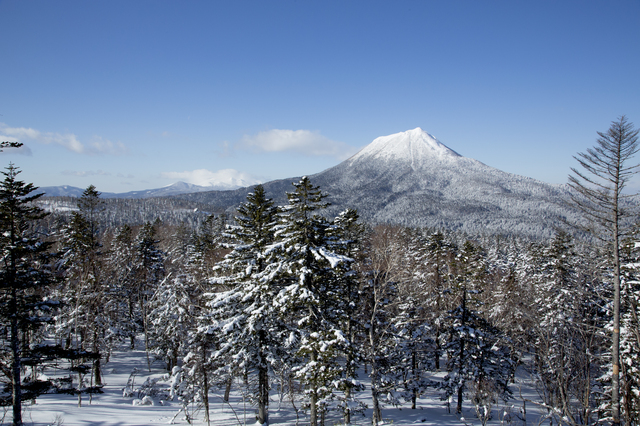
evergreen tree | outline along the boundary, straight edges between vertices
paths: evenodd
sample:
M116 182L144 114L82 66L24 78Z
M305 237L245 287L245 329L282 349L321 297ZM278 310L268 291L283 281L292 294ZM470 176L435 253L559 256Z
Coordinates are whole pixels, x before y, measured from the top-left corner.
M164 262L165 258L164 253L158 246L159 240L156 239L157 229L160 224L157 220L154 224L148 222L143 225L138 234L134 243L135 252L134 253L134 268L136 275L136 297L140 314L145 341L145 350L147 354L147 361L149 370L151 364L149 353L151 347L150 336L149 314L150 310L150 301L165 275Z
M65 285L62 295L65 310L58 318L57 329L59 334L66 339L65 349L74 349L80 352L100 353L107 349L105 339L109 322L103 309L107 304L108 285L103 274L104 269L99 231L101 226L99 222L102 203L99 193L94 186L89 185L78 200L78 211L72 213L71 219L63 230L62 247L62 265L64 269ZM93 362L91 380L91 385L102 385L101 357L92 357ZM75 363L82 364L85 359L73 358ZM78 400L81 404L81 396L79 392ZM82 382L80 373L78 377Z
M236 243L232 245L233 249L216 267L221 276L213 281L227 290L212 295L212 299L209 303L213 325L210 329L210 333L217 332L219 348L214 355L224 369L230 369L233 374L245 374L256 371L257 383L253 395L258 407L258 424L268 425L269 377L274 365L285 357L285 349L284 345L286 326L282 324L283 320L272 304L279 290L278 283L265 278L267 250L274 241L274 228L277 211L271 199L266 198L264 188L258 184L247 197L247 201L238 208L235 220L237 225L229 229L228 233Z
M0 184L0 248L1 252L0 273L0 326L3 330L2 352L6 357L8 365L3 365L2 371L9 372L11 396L7 398L4 391L2 396L3 402L9 399L13 407L13 425L22 425L22 404L24 400L33 399L46 388L32 376L28 384L22 381L23 360L37 358L37 350L47 351L35 338L37 331L51 319L52 310L57 305L48 297L47 286L51 281L50 267L47 255L51 244L42 241L35 232L34 225L46 215L43 211L33 203L43 194L30 195L37 188L16 178L20 172L12 163L2 174L6 177Z
M340 364L341 370L339 377L334 380L335 387L343 392L343 396L337 395L339 408L342 409L345 425L351 424L352 413L363 413L365 404L357 399L355 393L365 388L357 379L357 367L365 358L363 347L357 340L365 333L361 325L356 319L360 313L362 308L361 299L362 295L360 287L361 273L351 262L337 265L337 286L342 289L341 306L338 307L342 312L339 325L346 339L344 347L344 364ZM339 254L354 260L356 264L364 260L364 252L362 248L365 228L359 221L359 215L355 209L347 209L339 214L334 220L327 232L334 251Z
M486 270L486 265L483 249L467 240L457 257L453 291L459 301L459 305L450 312L448 320L449 326L449 336L445 349L447 353L447 373L441 386L445 392L445 398L449 399L457 393L457 403L456 412L461 413L464 393L470 382L476 386L474 404L487 404L485 396L490 398L493 394L508 398L510 394L507 384L512 375L513 365L507 346L501 341L503 337L502 333L485 319L477 309L481 306L477 296L483 289Z
M552 416L569 424L589 424L594 420L599 394L597 380L601 373L600 369L603 343L601 329L604 324L601 317L601 301L596 296L601 292L594 286L593 277L588 275L588 266L580 260L590 256L579 256L570 235L559 231L554 240L539 253L535 287L534 308L538 315L532 327L535 368L541 395Z
M434 232L429 234L424 244L420 247L419 260L424 268L420 279L423 284L423 303L427 320L431 327L433 335L433 352L434 366L436 370L440 369L440 363L443 347L446 324L445 320L449 312L454 306L454 300L448 296L450 265L458 247L441 232Z
M640 249L639 236L636 234L626 243L622 252L622 271L623 275L621 295L622 299L621 320L621 398L622 414L628 425L640 425L640 370L637 366L640 366Z
M276 240L269 254L266 271L267 281L274 280L281 289L274 300L274 305L281 316L288 316L292 320L290 324L291 342L295 342L300 363L292 370L305 387L309 402L311 426L315 426L322 421L330 400L334 397L335 388L330 384L341 374L337 359L349 343L340 327L344 313L342 303L344 299L343 289L340 285L340 278L345 269L339 269L338 265L351 263L352 259L334 252L328 234L329 222L317 213L329 205L323 201L326 197L317 186L312 185L308 177L303 177L298 183L294 183L295 191L287 194L289 202L280 215L280 222L275 231Z
M112 335L129 340L131 349L135 348L135 335L141 328L140 312L138 308L135 251L133 229L128 225L118 228L109 246L107 262L108 272L108 279L113 289L109 303L111 316L110 320Z

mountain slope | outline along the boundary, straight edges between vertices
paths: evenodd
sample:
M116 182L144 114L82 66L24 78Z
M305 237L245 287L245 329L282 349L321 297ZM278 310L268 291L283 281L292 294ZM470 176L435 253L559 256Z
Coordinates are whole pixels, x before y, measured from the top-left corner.
M178 182L161 188L137 191L132 191L124 193L118 193L102 192L101 195L104 198L123 198L127 199L144 198L161 197L182 194L200 192L211 191L211 187L200 186L182 182ZM48 196L63 196L80 197L85 189L71 186L55 186L53 187L40 187L36 193L44 193Z
M327 199L333 204L327 213L333 215L348 207L357 208L364 220L374 223L391 223L412 226L427 226L466 231L471 233L514 234L536 237L550 237L565 218L578 218L563 202L569 197L565 186L547 184L533 179L504 172L458 154L421 129L416 129L378 138L349 159L309 178L331 196ZM236 190L183 195L178 196L209 203L232 210L245 199L250 187ZM291 183L299 177L264 183L267 194L280 204L286 203L285 191L292 191Z

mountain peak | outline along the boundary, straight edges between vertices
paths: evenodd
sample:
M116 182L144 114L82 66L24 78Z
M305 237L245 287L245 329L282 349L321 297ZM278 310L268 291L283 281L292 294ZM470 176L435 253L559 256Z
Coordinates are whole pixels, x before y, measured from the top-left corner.
M409 161L414 168L435 161L447 161L461 156L443 144L434 137L419 127L414 129L386 136L379 137L348 160L350 165L365 159L375 159L401 161Z

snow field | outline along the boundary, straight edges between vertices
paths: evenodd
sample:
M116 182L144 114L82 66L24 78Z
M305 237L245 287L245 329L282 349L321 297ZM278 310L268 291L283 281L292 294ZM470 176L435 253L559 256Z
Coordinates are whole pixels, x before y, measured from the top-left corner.
M23 415L25 425L77 426L122 426L168 424L187 425L180 401L165 401L169 382L161 380L167 373L162 362L157 361L152 364L151 372L148 371L145 352L141 350L122 350L113 354L109 362L104 365L104 394L94 395L90 403L88 395L83 395L82 406L78 407L77 396L50 394L40 396L34 405L24 404ZM446 401L441 401L439 390L431 389L419 398L414 411L408 402L397 408L390 406L383 407L383 418L386 425L424 425L429 426L446 425L481 425L469 400L465 400L462 418L455 414L455 401L451 405L451 413L447 412ZM214 426L255 425L255 409L243 395L241 383L236 382L232 388L229 404L223 402L224 388L212 388L209 398L210 406L210 424ZM521 425L522 421L516 417L523 405L518 391L521 387L524 399L537 400L537 395L524 371L520 370L515 385L511 386L514 398L506 403L502 402L492 407L493 416L487 425ZM273 382L269 409L270 425L296 426L296 414L288 397L279 403L279 395ZM150 405L144 405L136 392L147 379L158 379L158 394L147 399ZM190 406L191 425L206 424L204 410ZM371 408L365 414L352 416L352 425L371 425ZM533 404L527 402L528 424L536 424L541 414ZM359 378L368 388L358 396L370 407L370 391L366 374L360 370ZM343 425L340 412L330 411L325 421L326 426ZM124 398L123 392L134 368L138 370L133 386L135 394ZM298 425L308 424L308 413L301 410ZM10 406L5 416L1 424L11 424ZM299 410L303 402L299 394L294 402ZM445 373L439 372L430 377L434 380L440 380Z

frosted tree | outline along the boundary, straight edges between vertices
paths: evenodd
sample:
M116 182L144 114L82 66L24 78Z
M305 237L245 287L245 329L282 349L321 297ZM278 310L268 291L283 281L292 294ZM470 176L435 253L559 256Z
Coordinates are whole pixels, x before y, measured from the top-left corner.
M446 399L450 399L453 395L457 395L456 413L461 413L464 394L469 388L469 384L474 385L472 400L481 418L487 412L482 408L489 406L496 395L507 399L511 393L507 385L512 374L513 364L507 346L502 342L503 334L483 317L478 309L481 305L476 295L483 290L486 270L484 254L481 248L467 240L457 256L452 292L459 302L458 306L448 313L448 338L445 348L447 355L447 373L441 385Z
M369 377L371 384L372 408L372 424L377 425L382 423L382 403L398 404L402 395L396 392L396 388L400 380L400 375L395 367L398 355L396 350L398 333L395 327L395 314L398 301L398 284L397 280L399 273L403 268L405 258L397 243L401 232L401 228L388 226L377 226L368 241L364 281L362 292L362 302L363 306L362 319L366 332L366 359L370 367Z
M638 164L629 164L638 149L638 132L625 116L621 116L617 121L612 122L608 132L598 132L597 146L575 156L583 171L572 168L573 174L569 176L569 185L577 192L572 201L582 212L589 221L588 231L611 246L612 253L613 287L613 312L611 372L611 381L612 421L614 426L620 426L620 317L621 284L620 253L621 242L630 229L625 226L625 218L628 214L623 207L624 199L628 197L622 193L630 179L638 170Z
M136 276L136 265L133 229L128 225L124 225L117 229L110 243L107 256L108 278L113 290L109 304L115 308L112 312L111 321L114 337L129 339L131 349L135 349L135 337L140 328L141 319L139 314L137 298L138 294Z
M445 320L448 311L454 308L452 298L447 297L449 285L448 280L450 273L450 265L455 255L456 249L455 245L443 232L430 232L420 245L416 254L421 265L419 280L422 284L424 313L433 333L433 357L435 369L440 369L440 362L446 325Z
M433 336L432 318L430 314L436 306L443 308L433 301L433 294L429 275L432 270L426 255L426 240L422 230L404 228L393 237L392 252L396 260L390 264L391 268L388 272L396 283L397 293L393 302L389 318L392 323L393 337L394 343L388 356L389 360L393 360L387 376L395 375L395 386L399 397L411 402L411 407L415 410L418 396L425 391L430 382L424 375L425 371L434 369L434 354L437 350Z
M323 201L326 197L317 186L313 185L307 177L303 177L298 183L294 183L295 191L287 194L289 203L280 214L280 222L275 230L275 240L267 259L268 265L265 273L268 281L274 281L281 287L273 302L280 315L287 316L292 320L289 324L292 343L295 343L296 353L301 362L292 370L305 387L309 403L311 425L315 426L323 419L329 402L337 389L330 384L342 373L337 359L349 344L340 326L344 312L344 299L341 276L345 269L337 266L349 263L353 260L334 251L327 234L330 223L318 213L328 205Z
M580 260L591 256L579 256L570 235L559 231L554 240L542 249L536 260L535 291L534 308L538 315L533 324L532 333L536 374L540 395L550 411L549 415L566 424L587 424L597 419L596 405L600 402L596 398L603 393L596 380L602 373L600 369L603 343L601 328L604 324L596 277L589 273L589 266Z
M361 272L350 261L336 265L337 281L337 286L342 289L341 305L337 308L341 310L341 317L339 325L346 339L346 343L343 348L344 358L344 364L340 364L341 370L339 377L334 380L335 387L343 392L343 395L335 395L338 399L338 406L342 409L345 425L351 424L352 414L363 412L365 405L356 398L356 392L363 390L364 386L357 380L357 368L366 356L361 344L356 342L358 336L364 331L356 318L362 312L361 299L362 295L360 286ZM363 250L362 243L365 233L365 227L359 221L359 215L355 209L347 209L339 214L327 231L331 246L336 253L359 262L363 262L365 254Z
M145 350L147 354L147 363L150 370L150 360L149 356L150 344L150 335L149 316L150 308L149 303L165 274L164 263L165 257L164 253L158 246L159 241L156 236L157 232L158 222L154 223L147 222L141 228L134 242L134 262L136 290L136 298L140 312L145 341Z
M193 276L188 274L176 274L176 276L167 276L158 286L149 302L149 313L148 318L151 347L156 356L166 361L167 370L171 371L187 353L189 349L187 345L189 332L196 327L196 319L199 314L199 303L202 292Z
M426 371L434 370L434 361L432 356L435 344L432 335L432 330L426 319L425 309L415 295L402 294L394 318L394 326L396 343L394 353L390 358L394 360L393 370L399 374L397 388L403 391L402 396L405 400L410 401L412 409L416 409L417 399L432 383L425 375Z
M43 242L33 226L46 215L43 210L33 204L42 194L33 195L32 192L37 188L18 179L19 170L12 164L2 173L5 178L0 184L0 328L2 332L0 340L1 369L11 384L11 396L2 394L2 399L10 401L13 409L13 425L22 425L22 401L33 399L40 393L47 389L35 377L31 377L27 383L23 382L23 361L36 358L37 349L45 349L42 341L35 340L38 331L51 319L56 303L50 299L47 287L51 281L49 261L47 255L50 249L50 244Z
M511 355L517 364L521 363L525 356L530 351L531 331L536 324L536 313L533 299L535 294L533 276L539 272L528 250L522 249L516 242L507 245L503 251L494 246L490 248L489 260L491 269L490 274L492 283L485 293L484 300L489 321L509 336Z
M640 425L640 371L638 367L640 363L640 248L639 237L636 233L623 247L622 256L622 270L623 276L621 294L622 299L621 318L621 404L623 417L629 425Z
M277 281L270 280L265 273L267 265L268 249L274 240L274 229L277 210L271 199L266 198L263 186L259 185L247 197L247 201L238 208L235 220L237 225L229 229L228 234L237 242L232 245L233 249L216 267L219 272L219 277L211 282L227 290L210 295L208 305L211 310L209 317L211 324L208 329L208 333L216 335L218 347L213 356L224 371L229 369L231 374L244 375L255 371L257 376L257 385L253 393L258 409L258 424L268 424L269 376L274 364L279 362L286 356L286 348L284 344L286 328L281 315L272 304L280 289Z
M108 284L105 279L102 246L100 235L100 213L102 209L100 194L93 185L89 185L78 200L78 211L72 213L70 221L63 229L62 246L62 263L65 279L64 301L65 309L57 324L58 333L66 336L66 347L82 351L91 351L100 354L106 347L105 335L108 329L108 322L104 309L107 303ZM101 386L101 357L93 359L93 367L91 382Z

